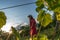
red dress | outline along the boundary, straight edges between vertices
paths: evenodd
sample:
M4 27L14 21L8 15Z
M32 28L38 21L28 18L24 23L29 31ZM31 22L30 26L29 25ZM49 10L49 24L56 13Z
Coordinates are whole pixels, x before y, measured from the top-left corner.
M37 34L36 25L36 21L33 19L31 19L30 22L30 35L32 36L36 34Z

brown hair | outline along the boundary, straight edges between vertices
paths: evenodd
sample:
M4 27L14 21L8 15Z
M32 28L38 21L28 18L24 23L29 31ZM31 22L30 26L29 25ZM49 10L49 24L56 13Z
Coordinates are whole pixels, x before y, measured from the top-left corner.
M28 15L28 18L29 16L32 20L33 18L33 16L32 15Z

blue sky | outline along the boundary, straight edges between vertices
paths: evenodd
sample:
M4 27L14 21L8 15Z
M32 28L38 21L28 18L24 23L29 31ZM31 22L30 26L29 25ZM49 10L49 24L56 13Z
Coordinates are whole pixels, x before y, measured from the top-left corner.
M0 10L1 11L5 12L5 13L7 17L7 22L5 26L3 27L8 28L7 25L9 26L15 25L13 26L17 25L15 24L25 23L23 22L28 23L28 18L26 17L30 14L32 14L35 19L37 17L37 13L35 9L36 9L36 5L34 4L29 4L31 5L27 5L14 8L4 10ZM37 0L1 0L0 3L0 9L3 8L11 6L23 4L28 3L35 2ZM8 24L9 24L10 25L8 25Z

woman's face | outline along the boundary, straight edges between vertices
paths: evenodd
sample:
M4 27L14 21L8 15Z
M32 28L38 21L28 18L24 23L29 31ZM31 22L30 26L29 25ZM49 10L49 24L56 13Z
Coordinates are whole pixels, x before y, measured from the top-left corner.
M28 17L30 21L31 18L32 17Z

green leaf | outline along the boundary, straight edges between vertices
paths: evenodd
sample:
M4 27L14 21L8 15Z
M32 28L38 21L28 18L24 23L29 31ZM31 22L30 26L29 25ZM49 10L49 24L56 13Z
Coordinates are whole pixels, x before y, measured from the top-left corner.
M43 20L44 12L46 11L40 11L40 13L38 15L37 20L41 22L42 18Z
M51 15L49 14L45 14L42 21L41 20L41 25L45 27L52 22Z
M18 40L20 40L20 35L18 31L17 33L17 30L15 28L11 27L12 28L12 32L13 32L17 39Z
M41 0L36 2L36 6L40 7L43 3Z
M36 8L36 12L39 12L43 7L44 9L44 7L43 3L41 6Z
M43 34L40 34L40 40L48 40L47 35Z
M47 13L46 13L43 11L41 11L38 15L37 19L41 24L41 25L45 27L52 22L51 15Z
M4 27L2 26L6 24L6 19L7 19L4 12L0 11L0 28Z
M54 12L59 13L60 13L60 7L56 7L58 8L55 8Z
M60 5L59 0L46 0L46 1L48 5L48 10L54 10L55 8L60 7Z

